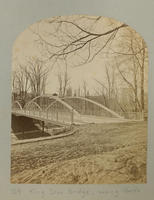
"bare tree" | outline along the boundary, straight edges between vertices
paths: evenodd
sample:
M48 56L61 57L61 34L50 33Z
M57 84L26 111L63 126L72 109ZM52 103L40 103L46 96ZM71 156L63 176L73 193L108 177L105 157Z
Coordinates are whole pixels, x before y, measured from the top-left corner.
M96 27L100 27L103 26L104 18L99 16L97 17L89 18L85 16L80 17L60 17L49 19L45 21L40 21L35 29L31 27L30 29L37 37L37 41L39 45L41 45L42 50L45 52L44 55L48 55L46 57L47 60L53 60L53 64L55 64L57 60L63 59L64 57L68 59L73 56L76 58L74 59L79 61L72 65L80 65L85 63L90 62L108 46L116 36L117 32L124 28L128 26L123 23L110 23L105 31L103 31L103 27L99 32L96 32ZM50 31L43 31L42 28L44 24L45 24L51 27Z
M59 87L59 95L60 97L64 97L65 96L70 83L70 77L68 75L67 63L65 59L65 71L62 67L62 70L61 67L57 75L58 79Z
M58 92L60 97L64 96L62 95L63 93L63 77L61 72L57 72L59 73L57 74L59 87Z
M83 82L83 86L82 84L83 88L83 96L86 97L87 95L87 84L85 80Z
M116 81L115 76L116 78L115 71L115 67L109 64L107 65L109 66L105 66L105 75L104 82L102 79L101 81L96 79L94 79L98 84L99 86L100 84L101 90L101 96L103 97L105 106L110 107L108 108L113 107L112 103L114 98L115 98L116 94Z
M140 111L144 112L145 106L144 107L145 101L144 97L145 95L145 86L147 86L145 82L145 72L147 65L147 48L145 43L143 39L134 31L130 29L126 29L128 30L124 33L125 44L121 42L120 46L121 50L121 52L117 51L113 53L117 54L119 64L116 65L119 73L123 80L132 90L134 94L134 101L135 111L141 110ZM132 80L130 79L130 75L132 76ZM126 50L127 47L127 52ZM120 64L123 63L122 65Z
M144 91L145 85L145 74L144 76L145 72L145 64L147 61L147 48L145 43L143 39L142 38L139 45L139 42L138 40L137 43L138 48L140 47L138 46L141 45L140 49L142 49L142 50L138 55L134 54L134 58L136 62L137 66L138 65L140 72L140 94L141 108L142 112L144 112L145 106L144 95L145 97L145 89ZM134 53L134 50L132 46L132 50Z
M11 79L12 83L12 94L14 99L16 95L17 92L18 94L18 88L16 83L17 79L17 73L18 72L14 71L13 70Z
M45 94L45 89L47 77L48 71L48 69L43 66L43 62L41 60L37 59L32 59L32 58L28 60L28 66L29 67L25 68L25 74L28 78L30 82L30 86L31 92L34 96L39 96L43 94Z
M28 68L24 68L20 65L18 70L14 71L12 80L13 92L17 93L22 101L24 101L27 97L28 92L30 88L30 84L29 79L26 73L25 73L27 69Z
M72 88L73 87L69 86L66 91L66 96L70 96L71 97L73 95Z
M104 85L104 80L97 81L100 86L101 84L102 94L108 107L110 99L116 98L119 103L119 101L115 82L116 72L121 78L121 83L132 89L133 95L131 105L133 105L136 112L139 110L144 112L145 74L145 66L147 54L147 49L144 40L134 31L124 23L117 22L113 20L101 17L72 16L70 17L57 17L45 20L39 21L35 26L31 26L30 29L35 36L36 36L37 44L40 48L45 62L52 62L52 65L65 62L65 65L62 65L64 72L59 72L57 76L59 84L59 96L65 96L69 83L69 79L67 69L67 64L74 66L82 65L92 61L98 56L102 56L106 55L110 61L115 64L113 68L109 67L105 68L106 83ZM83 92L85 97L87 94L87 88L86 84L83 84ZM34 91L37 90L31 79L31 86Z
M79 85L77 94L80 98L81 94L81 89Z

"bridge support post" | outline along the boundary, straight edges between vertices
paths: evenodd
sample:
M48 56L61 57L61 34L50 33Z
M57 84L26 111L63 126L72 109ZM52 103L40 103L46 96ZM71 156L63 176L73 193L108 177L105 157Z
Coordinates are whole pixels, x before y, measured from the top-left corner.
M44 133L44 125L45 125L44 121L42 121L42 133Z
M48 109L47 111L47 120L48 118Z

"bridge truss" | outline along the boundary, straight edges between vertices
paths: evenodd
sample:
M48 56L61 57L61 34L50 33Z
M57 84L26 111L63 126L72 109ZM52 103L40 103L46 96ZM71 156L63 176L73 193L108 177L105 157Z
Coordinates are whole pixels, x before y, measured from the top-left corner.
M94 123L98 123L112 121L118 121L125 120L120 115L109 109L103 105L87 98L81 97L68 97L60 98L56 96L48 95L41 95L43 96L38 96L32 99L23 106L21 104L19 101L13 101L12 104L12 113L16 114L17 115L26 116L31 118L38 119L43 121L47 121L66 124L72 124L89 123L93 122Z

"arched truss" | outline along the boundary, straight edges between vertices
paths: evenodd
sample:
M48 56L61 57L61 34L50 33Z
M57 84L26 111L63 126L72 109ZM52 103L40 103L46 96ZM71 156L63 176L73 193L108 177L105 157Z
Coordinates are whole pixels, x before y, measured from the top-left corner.
M64 97L60 99L63 99L61 100L70 99L77 99L86 101L91 103L105 110L114 116L120 118L124 118L118 114L110 109L99 103L87 98L83 97Z
M15 104L16 105L17 105L21 111L23 109L21 105L18 101L14 101L12 105L13 108Z
M22 108L21 104L17 101L13 102L13 104L19 105L18 106L20 110L25 109L25 110L29 108L30 108L31 104L32 106L35 105L39 110L40 111L41 111L44 109L36 102L35 101L40 98L46 98L54 100L55 101L53 101L47 105L47 106L44 110L44 111L48 112L49 109L57 103L61 104L62 105L66 108L68 109L68 111L72 112L77 115L81 115L80 114L77 110L72 107L74 106L68 105L70 104L66 102L63 100L71 99L75 99L84 100L84 101L92 103L92 104L97 106L102 109L103 109L113 115L115 117L122 118L124 117L122 117L118 114L110 109L99 103L93 100L83 97L66 97L60 98L55 96L49 95L42 95L38 96L34 98L27 103L26 103L24 107Z
M32 101L28 102L26 105L25 103L24 109L32 108L30 107L33 106L33 105L37 107L35 108L38 108L41 112L42 110L42 109L35 101Z
M69 110L69 111L74 113L75 114L79 115L79 113L75 110L74 110L72 106L71 106L67 103L62 100L58 97L51 95L42 95L38 96L29 101L27 104L26 103L24 107L26 110L27 106L28 106L32 104L32 103L36 103L34 104L41 109L42 109L40 105L37 105L39 104L34 101L40 98L44 98L42 97L47 98L55 100L46 107L44 111L48 111L54 104L58 102L59 103Z
M55 100L55 101L50 104L46 109L47 112L52 106L58 102L59 103L69 110L69 111L74 112L74 114L80 115L79 114L74 108L73 110L73 107L68 104L60 99L58 98L56 99Z
M42 95L34 98L27 103L22 108L21 104L17 101L13 102L12 107L15 112L18 111L27 116L33 117L50 120L51 121L59 123L66 123L68 124L84 122L93 122L97 121L98 117L102 117L99 119L103 119L103 117L108 118L124 118L119 115L113 111L105 107L105 106L90 99L82 97L66 97L60 98L55 96L49 95ZM71 99L71 101L67 103L67 99ZM76 101L72 99L74 99L79 99L79 102L78 100Z

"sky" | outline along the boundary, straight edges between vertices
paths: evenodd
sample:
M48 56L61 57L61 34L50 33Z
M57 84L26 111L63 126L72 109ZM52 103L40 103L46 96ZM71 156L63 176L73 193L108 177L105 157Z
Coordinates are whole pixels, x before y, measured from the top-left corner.
M70 83L73 89L77 89L80 85L82 88L83 81L86 81L89 91L93 92L93 88L96 88L98 85L94 79L96 79L100 80L105 79L104 72L104 67L105 67L103 59L99 58L98 58L93 61L89 63L82 66L74 67L68 67L68 75L70 78ZM37 57L41 56L35 45L35 36L28 30L26 30L18 36L15 42L13 47L12 68L13 70L17 69L19 65L26 65L26 60L27 62L28 57ZM56 66L49 71L49 75L47 80L46 93L52 93L57 92L58 86L58 81L57 76L59 68ZM50 67L50 62L48 64Z
M68 76L70 77L70 81L71 87L76 90L79 86L82 87L83 81L86 81L87 87L89 91L90 92L94 92L94 88L98 88L98 84L94 79L100 80L100 82L103 78L105 81L104 71L104 67L105 67L104 63L104 59L103 59L99 57L87 64L81 66L75 67L69 66L68 69ZM12 68L13 70L17 69L20 65L22 66L26 66L26 63L29 57L33 57L33 58L37 57L41 57L41 53L36 44L37 37L32 33L31 29L27 28L26 30L19 35L14 43L13 47L12 62ZM49 71L49 75L47 80L46 93L52 93L57 92L58 86L58 78L57 80L58 67L56 66ZM50 70L50 65L52 65L52 61L51 60L51 64L49 60L48 65ZM35 28L35 24L30 27L31 28Z
M78 89L79 85L81 88L83 84L83 81L86 81L87 87L90 93L94 93L94 88L98 88L99 86L97 82L93 79L96 79L104 83L106 83L105 67L107 65L107 61L111 58L107 58L104 56L97 56L92 62L85 64L81 66L75 67L68 65L68 75L70 78L70 83L72 88L74 89ZM37 29L37 22L26 29L21 33L19 35L15 41L13 46L12 57L12 69L13 71L19 68L19 66L25 66L27 65L27 61L30 57L35 59L36 58L42 58L42 52L37 42L38 38L32 31ZM57 76L59 68L56 64L53 68L51 68L53 60L46 62L45 65L46 66L50 69L47 81L46 89L46 93L50 93L51 94L58 91L58 80ZM110 27L111 26L115 23L116 26L120 23L113 20L107 20L103 18L102 23L103 21L103 27L100 23L96 25L98 26L94 27L95 32L102 32L106 31L106 27ZM51 32L55 29L50 25L46 25L45 20L41 23L40 30L43 31L47 31ZM81 22L85 24L85 21ZM76 31L72 29L72 32ZM84 57L84 52L83 55ZM120 78L119 81L120 83ZM122 86L125 87L127 86Z

